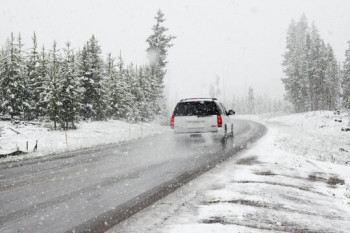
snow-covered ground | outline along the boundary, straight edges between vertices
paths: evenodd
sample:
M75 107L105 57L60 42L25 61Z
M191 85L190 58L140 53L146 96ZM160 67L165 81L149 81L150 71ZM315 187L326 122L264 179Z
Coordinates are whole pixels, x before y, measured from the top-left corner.
M288 232L349 232L350 226L350 163L348 151L339 151L339 147L348 150L350 141L350 132L342 132L340 127L345 127L348 123L346 114L339 116L335 115L331 112L313 112L269 119L259 118L268 126L269 132L248 150L242 152L179 189L173 193L113 228L110 232L207 232L275 232L279 231ZM341 117L343 122L333 121Z
M341 130L349 127L350 130L350 112L346 113L342 113L339 115L329 111L320 111L303 114L296 114L282 117L272 118L267 121L268 125L277 125L281 134L278 140L279 147L304 156L323 161L327 161L342 164L350 163L350 132Z
M21 124L15 125L8 121L0 121L0 154L5 154L18 150L26 151L26 144L28 140L28 150L30 153L25 155L9 157L0 159L0 163L5 162L41 156L74 150L92 147L99 145L122 142L147 136L163 132L169 129L154 123L131 124L126 122L113 120L114 121L84 122L79 123L77 130L61 131L57 130L57 131L50 130L49 128L31 124ZM38 142L37 152L33 153L33 149L37 140Z

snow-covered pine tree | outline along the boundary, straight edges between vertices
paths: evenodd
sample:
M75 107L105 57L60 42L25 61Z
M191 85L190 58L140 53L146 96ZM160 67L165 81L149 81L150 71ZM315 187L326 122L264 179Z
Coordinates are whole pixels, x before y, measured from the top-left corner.
M308 69L308 64L307 57L310 49L307 45L307 41L309 36L309 28L307 19L304 13L297 24L297 55L296 53L297 59L297 67L299 87L298 93L299 93L298 99L299 107L301 111L310 111L309 88Z
M88 43L85 44L79 54L78 59L78 71L79 77L81 81L81 86L83 89L82 102L81 111L81 115L85 121L92 118L94 114L94 112L92 104L92 97L88 94L94 91L93 81L91 78L90 72L90 68L88 62L88 50L87 52Z
M159 111L160 110L156 109L158 106L157 104L159 93L156 91L160 88L153 88L158 85L157 84L157 78L153 75L150 67L148 66L144 66L140 71L140 83L144 97L144 99L143 108L141 113L143 121L151 121L155 119L156 115Z
M108 108L107 116L113 119L126 119L126 116L131 112L130 107L131 106L130 89L131 87L127 86L125 76L124 63L120 53L117 63L110 53L108 54L106 62L105 75L108 88Z
M83 48L81 55L79 59L79 73L82 78L82 86L84 89L83 93L82 106L82 115L84 119L102 120L106 118L106 112L105 112L107 104L106 102L107 98L106 87L104 86L103 65L103 61L101 55L101 49L94 35L92 36Z
M131 93L131 88L132 88L129 80L128 79L127 70L124 66L124 61L121 55L121 53L118 58L117 66L118 68L117 74L117 78L116 80L119 87L117 92L119 96L115 99L116 101L116 111L115 115L117 119L124 119L126 120L131 118L133 99L133 97Z
M142 87L142 80L143 78L141 73L140 75L140 69L136 66L135 66L131 63L128 69L127 75L130 83L131 89L131 94L133 98L132 105L131 104L132 110L131 117L129 120L134 123L142 121L142 113L143 107L144 95Z
M30 107L27 118L31 119L36 118L38 118L39 114L40 92L41 94L42 89L41 89L43 84L42 80L40 78L38 70L39 66L39 59L40 53L39 55L38 49L36 33L34 33L32 39L33 43L33 47L30 50L29 56L28 57L26 67L27 65L27 77L28 81L27 90L27 97Z
M156 116L156 112L160 111L154 107L159 105L155 102L158 101L158 93L154 92L154 88L157 84L155 77L152 74L151 70L149 66L142 66L135 69L136 77L134 81L133 91L133 95L135 99L135 104L138 111L134 111L134 115L138 118L135 120L144 122L147 121L152 121Z
M80 111L80 104L82 93L80 86L80 83L78 78L76 66L74 53L70 47L70 43L68 41L64 50L64 56L62 62L60 71L61 77L60 76L59 95L59 100L61 104L59 106L59 117L62 128L66 130L70 128L75 128L75 124L78 120ZM71 123L71 127L69 127L69 123Z
M35 111L37 115L37 117L42 117L46 116L47 103L45 99L46 88L49 86L50 78L48 74L48 63L49 65L48 57L45 50L45 47L43 46L39 56L37 72L37 81L36 90L39 94L39 99L37 104L36 105L36 109Z
M338 65L334 55L333 50L329 44L327 46L327 64L325 72L325 94L324 92L325 98L325 109L330 110L334 110L338 109L339 105L338 106L340 96L340 92L339 85L340 81L338 71Z
M336 66L336 60L330 46L326 46L324 42L320 37L317 29L313 23L310 30L306 18L304 14L297 24L293 20L289 27L287 34L287 45L283 63L286 78L282 79L286 90L286 98L291 102L294 107L294 111L297 112L324 109L333 109L337 107L339 100L339 75Z
M209 89L209 95L211 98L215 98L220 99L221 95L222 95L222 91L220 85L220 76L217 75L215 79L215 82L210 84Z
M6 54L5 51L4 47L2 45L0 52L0 59L4 58Z
M125 94L127 95L128 101L124 102L124 103L129 111L130 112L127 112L125 116L127 121L132 122L137 122L138 120L139 110L137 105L136 104L136 96L138 91L138 87L136 74L137 74L136 68L133 63L130 63L125 70L124 76L125 80L126 88L127 86Z
M345 52L345 60L343 64L342 79L342 99L343 107L350 109L350 40L348 43L348 48Z
M0 85L1 85L0 89L2 93L2 97L4 101L2 103L2 109L5 114L10 114L12 119L15 116L23 117L23 112L24 106L28 106L26 100L24 99L25 95L25 69L24 62L21 49L22 48L20 36L18 37L17 44L12 32L10 37L7 41L6 50L6 54L0 62L0 74L1 80Z
M288 28L287 34L286 45L286 51L284 54L284 58L283 62L284 72L286 75L286 77L282 79L286 92L286 99L292 103L296 112L300 111L298 102L299 96L299 91L298 72L296 67L297 59L296 55L297 53L296 49L297 45L297 32L296 21L292 20Z
M152 28L153 32L146 40L148 44L147 52L151 69L152 74L157 78L157 84L155 88L160 88L155 92L159 93L158 102L157 100L159 107L154 108L160 110L166 110L166 106L161 106L165 104L164 91L164 77L166 73L167 55L168 49L173 45L171 42L175 37L171 35L167 35L166 33L168 29L164 26L165 18L163 12L159 9L155 17L156 23ZM167 118L165 111L163 112L158 112L155 114L160 114Z
M223 98L221 98L222 94L222 91L220 85L221 81L220 80L220 76L217 75L216 77L215 86L215 98L221 99L223 102Z
M17 45L19 57L19 62L20 66L19 71L20 69L20 76L22 80L23 86L24 86L22 96L22 110L23 108L22 118L27 119L33 119L30 115L31 104L30 104L29 100L30 92L28 88L28 83L29 83L26 64L25 55L23 48L24 44L22 42L22 38L20 33L19 32L17 39Z
M59 98L60 87L61 67L61 59L60 55L57 50L57 45L55 41L54 42L52 48L49 54L47 70L47 79L45 83L43 95L43 100L45 103L46 108L45 111L45 115L48 116L51 121L53 121L55 131L57 128L57 124L60 120L60 113L59 111L62 104Z
M307 58L308 66L308 72L310 100L310 106L312 111L320 109L321 103L321 96L323 93L323 74L322 61L324 60L324 56L323 52L324 42L320 37L317 29L314 23L312 23L310 34L309 38L310 38L309 44L310 48L308 51L308 60Z
M0 113L3 113L4 109L3 111L2 102L3 104L5 100L3 95L4 95L2 88L1 90L2 86L1 83L3 79L2 72L3 72L2 69L2 65L3 59L7 58L6 57L5 50L3 46L0 51Z
M215 98L216 97L216 93L214 84L212 82L209 87L209 95L211 98Z
M287 40L286 51L284 54L284 59L283 64L286 77L282 80L284 84L286 92L286 97L293 105L296 112L308 111L311 107L310 100L310 81L308 77L309 73L309 68L310 62L308 58L310 58L311 40L309 33L309 29L306 16L303 14L300 19L297 23L293 20L290 24L287 33Z
M6 113L5 108L5 104L6 98L5 100L6 94L6 89L4 88L7 88L5 83L7 80L6 75L7 77L8 61L8 49L4 50L6 49L3 47L1 48L0 59L0 114L4 114ZM7 41L6 43L6 47L8 45Z
M248 90L248 113L251 114L255 114L255 102L254 91L252 87L249 87Z
M326 70L328 65L327 50L326 46L323 40L321 42L319 56L318 58L316 68L317 66L318 78L316 88L318 107L316 110L325 109L327 109L327 105L326 101L327 101L326 93L327 89L326 84Z
M105 72L104 76L105 76L108 89L107 92L107 103L106 116L109 118L115 118L116 112L117 112L119 96L118 89L119 87L117 77L117 72L115 62L115 58L112 57L111 53L109 53L106 60L105 65Z

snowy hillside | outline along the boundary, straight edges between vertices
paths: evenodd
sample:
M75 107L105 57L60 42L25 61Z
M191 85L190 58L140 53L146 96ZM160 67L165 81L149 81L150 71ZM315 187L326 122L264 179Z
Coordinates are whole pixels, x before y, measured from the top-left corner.
M114 120L116 121L111 121L83 122L79 123L77 130L61 131L53 131L46 127L28 124L26 125L22 124L14 125L7 121L0 121L0 144L0 154L4 154L18 150L26 151L26 143L28 140L29 150L30 154L19 156L0 159L0 162L3 162L22 159L30 157L35 157L79 149L91 147L104 144L115 143L143 137L163 132L169 128L156 124L146 123L138 124L134 124ZM38 142L37 152L33 153L33 149L37 140Z
M338 115L330 111L317 111L307 113L295 114L282 117L278 117L267 120L267 125L271 124L279 128L281 135L277 142L280 147L292 152L322 161L328 161L341 164L350 164L350 131L343 131L349 127L350 112L343 112Z

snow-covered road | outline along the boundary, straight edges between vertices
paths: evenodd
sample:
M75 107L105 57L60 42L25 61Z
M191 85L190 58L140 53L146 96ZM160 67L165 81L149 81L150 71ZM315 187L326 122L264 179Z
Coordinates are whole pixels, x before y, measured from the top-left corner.
M183 183L187 182L229 156L263 133L265 129L262 125L248 121L236 120L236 129L235 148L229 153L223 154L220 144L202 142L181 146L175 144L171 134L163 134L116 145L110 145L78 152L67 153L52 157L2 164L0 166L0 232L46 232L85 231L89 229L95 232L106 230L127 217L137 210L146 206L172 191Z

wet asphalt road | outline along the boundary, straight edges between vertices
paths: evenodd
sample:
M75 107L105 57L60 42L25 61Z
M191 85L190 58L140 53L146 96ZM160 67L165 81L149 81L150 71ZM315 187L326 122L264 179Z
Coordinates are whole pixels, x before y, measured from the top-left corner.
M48 158L28 161L0 164L0 232L88 232L103 232L143 208L166 195L180 186L214 166L219 162L232 155L251 142L263 135L266 129L260 124L248 121L235 120L235 130L234 147L228 152L224 152L220 144L215 142L202 140L189 143L176 144L171 132L125 143L58 155Z

